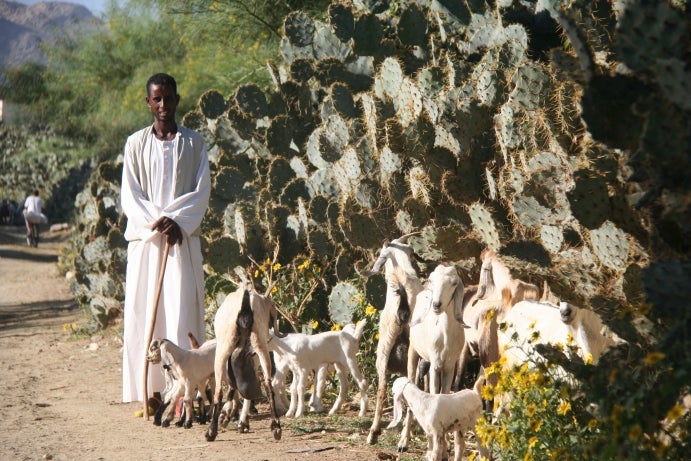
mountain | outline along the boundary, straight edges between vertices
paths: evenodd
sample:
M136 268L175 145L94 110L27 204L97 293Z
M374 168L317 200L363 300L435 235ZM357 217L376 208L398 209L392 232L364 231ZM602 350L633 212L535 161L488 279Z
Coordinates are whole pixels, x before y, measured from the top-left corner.
M61 36L74 34L103 27L101 21L92 14L86 7L76 4L65 2L44 2L28 5L10 1L0 0L0 68L14 67L28 61L44 63L45 58L41 50L41 42L50 42Z

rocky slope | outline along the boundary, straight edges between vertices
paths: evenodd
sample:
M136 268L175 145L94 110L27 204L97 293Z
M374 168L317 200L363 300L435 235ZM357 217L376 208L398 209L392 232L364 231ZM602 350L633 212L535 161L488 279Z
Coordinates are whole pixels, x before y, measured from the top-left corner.
M50 41L65 34L69 35L85 29L91 30L100 26L100 21L85 6L64 2L43 2L32 5L27 5L10 1L0 0L0 67L4 68L16 66L28 61L33 61L43 63L45 58L41 50L41 42Z

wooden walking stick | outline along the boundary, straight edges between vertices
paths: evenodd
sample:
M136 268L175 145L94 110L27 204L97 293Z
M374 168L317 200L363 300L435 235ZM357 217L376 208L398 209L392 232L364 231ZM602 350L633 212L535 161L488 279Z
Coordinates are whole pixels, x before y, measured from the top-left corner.
M170 244L167 240L167 236L163 235L166 240L158 281L153 304L153 312L149 324L147 339L145 346L145 351L143 377L144 403L144 414L147 420L149 420L148 387L148 367L149 363L148 358L148 349L152 340L157 314L158 306L162 289L166 266L170 248Z

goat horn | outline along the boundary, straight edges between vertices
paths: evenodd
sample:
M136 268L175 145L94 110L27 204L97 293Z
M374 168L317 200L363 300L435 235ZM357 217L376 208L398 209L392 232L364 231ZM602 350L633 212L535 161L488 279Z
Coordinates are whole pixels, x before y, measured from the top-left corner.
M420 231L416 231L411 233L405 234L397 238L396 240L401 243L407 243L408 238L412 236L419 235L422 233Z

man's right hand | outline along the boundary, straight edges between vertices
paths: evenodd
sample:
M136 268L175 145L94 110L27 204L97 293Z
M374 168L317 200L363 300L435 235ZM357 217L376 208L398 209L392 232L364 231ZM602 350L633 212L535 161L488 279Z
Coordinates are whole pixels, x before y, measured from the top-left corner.
M182 231L178 224L173 220L165 216L160 218L153 224L151 228L166 235L167 243L171 245L174 245L182 242L183 236Z

